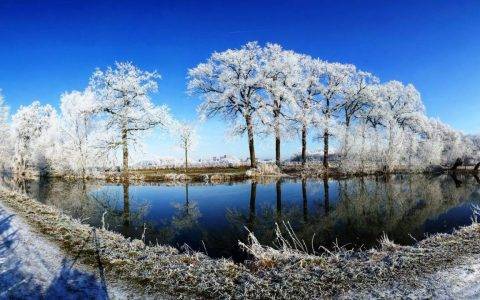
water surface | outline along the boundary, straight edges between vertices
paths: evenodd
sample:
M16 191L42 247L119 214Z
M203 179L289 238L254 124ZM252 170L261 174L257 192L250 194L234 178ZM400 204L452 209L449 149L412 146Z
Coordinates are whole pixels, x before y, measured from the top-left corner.
M260 242L269 245L275 245L275 224L290 224L297 236L311 248L318 250L320 246L331 248L335 243L350 248L367 248L377 246L378 240L384 233L397 243L409 245L431 233L450 232L454 229L471 223L472 205L480 203L480 184L478 179L470 175L456 178L446 175L436 176L414 175L396 175L387 177L366 177L341 180L284 180L257 183L249 181L229 184L159 184L151 185L129 184L118 185L101 182L66 181L57 179L43 179L38 181L16 182L5 177L1 183L21 190L43 203L55 206L70 215L94 226L102 226L102 215L106 212L104 220L109 229L119 232L128 237L140 238L144 231L147 242L171 245L180 248L185 245L195 250L206 252L213 257L231 257L237 260L245 259L246 255L238 248L238 241L245 241L248 230L254 232Z

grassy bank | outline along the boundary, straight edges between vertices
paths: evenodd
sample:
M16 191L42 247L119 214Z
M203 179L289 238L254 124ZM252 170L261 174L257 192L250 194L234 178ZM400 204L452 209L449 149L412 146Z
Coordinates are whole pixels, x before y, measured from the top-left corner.
M217 182L240 181L247 179L246 172L249 168L245 166L239 166L237 167L199 167L189 168L186 173L183 168L160 168L138 169L130 170L129 174L130 180L135 180L145 182L163 182L182 181L205 182ZM114 182L123 180L121 173L106 173L106 180Z
M304 166L297 164L285 164L281 169L272 164L260 164L257 169L251 169L247 166L223 167L197 167L189 168L186 173L183 168L157 168L131 169L129 172L129 181L150 183L153 182L206 182L213 183L238 182L250 179L261 181L265 179L269 180L283 177L296 178L322 178L342 179L374 175L378 176L400 174L439 174L443 173L458 174L472 174L478 176L480 171L472 166L461 166L455 170L451 170L445 166L431 166L427 168L416 169L398 168L387 171L371 168L363 170L345 170L333 165L326 171L322 164L311 163ZM124 174L120 171L103 171L88 175L86 179L96 179L114 183L120 183L125 181ZM22 175L14 174L17 177L25 179L36 179L42 176L74 180L83 179L77 174L52 172L42 175L32 172L28 172Z
M336 179L357 177L375 175L380 176L390 174L415 174L424 173L428 174L437 173L472 174L477 174L480 172L472 167L474 166L462 166L454 171L445 166L433 166L422 169L397 168L386 172L383 170L373 168L362 170L344 170L333 165L327 170L320 164L311 163L305 166L298 164L286 164L281 169L273 170L267 166L276 167L272 165L260 165L258 172L252 172L249 175L249 167L245 166L233 167L203 167L191 168L185 174L185 170L181 168L173 169L137 169L130 172L131 178L146 182L171 181L183 181L204 182L208 181L213 182L218 182L241 181L251 178L273 177L310 178L322 178L326 177ZM115 178L121 181L121 174L116 174L110 178Z
M185 298L284 299L320 298L340 295L347 291L372 289L377 285L395 281L400 281L415 285L420 276L440 270L455 264L461 257L480 253L480 225L476 223L450 234L441 234L430 237L412 246L398 246L386 238L381 241L379 248L366 251L347 251L341 248L334 252L325 251L318 255L305 254L306 246L302 241L298 241L290 230L278 230L278 248L274 249L260 245L252 234L249 245L238 245L250 252L256 259L244 264L238 264L226 259L212 259L200 253L187 252L183 253L169 246L148 246L139 240L130 240L110 231L99 229L95 231L100 244L101 258L107 276L123 279L151 293L169 294ZM3 189L0 193L0 200L40 231L56 242L73 255L78 255L83 262L94 266L98 263L95 259L96 248L92 242L84 243L91 238L92 228L63 214L54 208L40 203L21 194Z

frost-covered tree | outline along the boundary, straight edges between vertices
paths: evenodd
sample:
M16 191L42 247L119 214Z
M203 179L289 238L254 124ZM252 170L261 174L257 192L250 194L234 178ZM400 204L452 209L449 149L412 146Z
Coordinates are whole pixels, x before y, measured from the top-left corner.
M471 157L475 164L475 166L476 170L480 170L480 134L474 134L476 135L471 135L467 136L467 138L470 142L471 146Z
M340 141L341 145L341 160L350 160L355 158L349 156L352 139L358 138L358 133L362 134L364 129L364 123L363 114L367 109L373 105L375 105L374 100L373 86L378 83L378 78L371 74L357 69L349 75L347 84L344 86L343 99L340 103L339 112L341 135ZM359 120L359 124L351 125L355 120Z
M442 162L442 155L445 146L444 141L444 130L445 126L439 119L431 118L427 119L424 127L424 138L418 155L421 162L426 165L440 165Z
M45 171L48 166L46 151L46 147L49 146L47 142L52 133L52 128L56 121L56 113L52 106L48 105L42 106L39 101L34 101L30 106L21 106L17 112L12 117L13 135L15 142L15 171L20 174L25 172L29 168L36 168L41 172Z
M122 148L123 170L125 177L128 173L129 169L129 144L135 144L141 136L140 134L157 126L168 127L171 123L171 119L168 108L164 105L158 107L151 102L150 94L158 90L157 80L161 77L155 72L150 72L141 70L129 62L116 62L114 68L109 67L104 71L97 69L90 79L89 89L94 93L97 103L96 111L99 116L105 120L106 126L106 130L112 134L105 141L105 148L115 150L120 147Z
M465 150L464 137L462 133L452 128L448 125L442 123L440 128L442 136L443 142L442 161L446 164L453 164L458 158L463 159L466 152Z
M251 167L255 169L256 165L255 145L254 141L255 131L254 127L258 119L257 113L262 102L262 97L259 92L262 86L262 78L260 70L261 57L261 49L255 42L251 42L238 49L231 49L221 52L216 52L205 62L188 71L188 90L191 95L198 95L203 99L203 103L199 106L199 111L201 115L208 118L220 115L234 127L234 133L242 133L247 132Z
M196 146L198 139L197 131L196 130L195 125L183 122L179 122L173 126L174 130L173 135L176 137L178 146L183 150L184 154L184 158L185 174L188 170L188 153Z
M425 114L425 109L421 100L419 93L412 84L404 85L400 82L396 81L391 81L379 86L376 96L380 98L383 112L383 125L386 129L386 133L387 147L385 155L385 166L390 168L399 162L402 147L408 147L407 142L412 142L413 140L409 138L409 133L415 134L421 131L421 122L422 118Z
M98 151L96 141L98 137L99 129L98 123L96 123L94 114L97 109L97 104L94 93L88 89L82 92L76 91L65 93L61 96L61 102L60 109L61 111L60 126L63 142L63 148L69 158L68 163L70 168L76 173L80 173L83 178L87 176L87 168L92 167Z
M11 138L11 129L8 122L9 109L5 103L2 92L0 88L0 171L4 170L8 166L11 159L12 151L13 153Z
M368 72L362 71L354 68L349 75L348 80L343 87L343 98L340 103L339 108L343 122L346 127L349 127L354 119L360 117L361 111L365 109L365 107L372 103L374 95L373 96L372 86L378 83L379 80L375 76Z
M262 86L266 93L262 107L262 122L267 129L267 132L272 132L275 138L275 159L277 166L281 166L281 139L289 134L289 121L291 117L289 113L289 108L295 100L295 92L299 84L300 74L299 55L291 51L283 50L281 46L277 44L267 44L262 52L261 59L261 70Z
M321 92L320 78L321 78L323 62L318 59L314 59L306 55L300 55L297 62L298 64L299 72L296 80L298 84L295 86L294 93L294 100L291 104L291 119L297 127L301 137L301 155L302 165L306 165L307 153L307 145L308 131L313 125L318 123L321 104L314 99L319 96Z
M344 102L346 89L350 78L355 71L355 67L353 65L347 64L323 62L323 66L322 67L323 71L320 78L321 88L321 97L316 99L321 103L321 113L322 117L321 124L323 135L324 148L323 165L326 170L329 166L328 162L329 154L329 141L331 134L331 128L335 126L334 117Z

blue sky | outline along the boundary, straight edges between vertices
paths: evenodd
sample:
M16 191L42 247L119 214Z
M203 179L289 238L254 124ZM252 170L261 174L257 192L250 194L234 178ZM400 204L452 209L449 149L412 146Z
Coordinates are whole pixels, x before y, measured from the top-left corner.
M438 118L467 133L480 133L480 1L228 1L119 1L18 1L0 0L0 87L12 111L37 99L44 103L50 103L58 107L60 94L65 91L85 89L89 77L96 67L104 68L118 61L129 60L145 70L156 70L162 74L159 92L153 96L154 102L167 104L177 118L187 120L195 118L199 100L186 95L186 70L209 58L212 52L239 47L248 41L275 42L287 48L327 60L351 63L380 77L382 81L395 79L414 84L421 93L429 115ZM231 141L225 139L223 122L213 119L200 127L201 140L195 156L226 154L247 157L247 146L242 139ZM154 134L149 140L147 149L149 156L178 156L167 137ZM273 157L273 142L263 139L258 145L259 157ZM299 141L291 141L284 146L285 157L297 151ZM313 143L311 147L318 148L319 144Z

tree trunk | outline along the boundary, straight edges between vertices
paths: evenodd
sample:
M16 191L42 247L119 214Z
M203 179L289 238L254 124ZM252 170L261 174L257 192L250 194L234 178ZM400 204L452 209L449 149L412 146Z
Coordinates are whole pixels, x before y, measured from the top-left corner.
M250 159L251 165L250 163L251 168L255 168L257 167L257 163L255 155L254 138L253 125L251 120L251 116L247 115L246 118L245 116L247 129L249 147Z
M275 139L275 151L276 165L281 168L281 143L280 122L280 114L281 106L280 101L275 101L275 106L273 111L274 119L275 125L274 123Z
M123 176L125 181L128 177L129 168L128 163L128 158L129 154L128 149L128 144L127 133L128 133L126 129L123 129L122 132L122 137L123 157Z
M344 135L344 143L343 148L342 159L348 159L347 156L348 156L349 148L349 132L350 129L349 120L347 125L346 123Z
M365 129L365 124L362 124L362 141L360 153L360 161L361 159L360 165L360 169L363 173L365 170L365 149L364 151L365 146L365 142L366 138L365 133L366 127Z
M329 151L329 136L328 129L325 129L324 132L324 147L323 164L325 170L328 170L329 165L328 161Z
M275 139L275 143L276 157L276 165L279 167L281 167L281 139L279 133L277 133L277 135Z
M456 170L458 167L463 165L463 162L461 158L457 158L457 159L451 169L452 170Z
M480 162L479 162L475 165L474 170L474 171L478 171L480 167Z
M302 166L305 166L307 157L306 159L307 143L307 129L305 125L303 125L302 128L302 134L301 132L302 138Z
M324 137L324 148L323 165L326 171L328 171L328 164L329 144L329 133L328 129L330 117L330 100L328 97L326 100L326 109L325 113L326 121L323 139Z
M188 150L185 146L185 174L187 174L188 166Z

